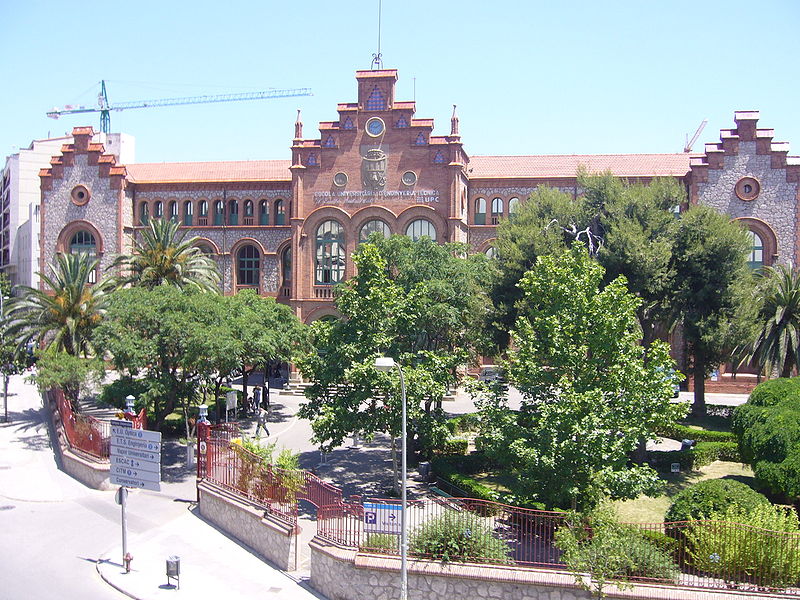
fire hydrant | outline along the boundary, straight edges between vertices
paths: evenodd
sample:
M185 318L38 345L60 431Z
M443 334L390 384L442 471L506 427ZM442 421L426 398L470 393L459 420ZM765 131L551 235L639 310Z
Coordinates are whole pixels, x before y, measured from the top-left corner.
M123 557L126 574L130 572L130 566L132 559L133 561L133 556L128 552Z

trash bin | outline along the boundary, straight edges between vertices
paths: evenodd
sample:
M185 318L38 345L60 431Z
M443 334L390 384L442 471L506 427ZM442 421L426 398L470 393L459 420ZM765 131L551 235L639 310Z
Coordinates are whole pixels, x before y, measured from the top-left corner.
M175 579L177 582L177 589L180 589L180 556L172 555L166 559L166 565L167 585L171 585L171 579Z
M428 461L424 461L419 463L418 470L420 476L423 481L428 481L430 477L431 473L431 463Z

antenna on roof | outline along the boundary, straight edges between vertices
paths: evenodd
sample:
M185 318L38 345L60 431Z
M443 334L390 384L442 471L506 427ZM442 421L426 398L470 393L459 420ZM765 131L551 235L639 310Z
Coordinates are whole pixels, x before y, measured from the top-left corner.
M382 0L378 0L378 25L377 52L372 55L373 56L371 65L371 69L382 69L381 38L381 8Z
M707 124L707 119L704 119L699 126L690 141L688 134L686 134L686 143L684 149L684 153L689 153L692 151L692 147L699 137L703 130Z

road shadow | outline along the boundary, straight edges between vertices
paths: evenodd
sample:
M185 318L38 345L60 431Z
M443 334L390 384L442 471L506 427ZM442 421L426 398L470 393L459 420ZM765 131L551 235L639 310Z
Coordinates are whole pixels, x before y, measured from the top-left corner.
M162 481L172 483L181 483L195 478L197 473L195 466L186 466L186 446L173 439L166 439L162 441L161 476Z

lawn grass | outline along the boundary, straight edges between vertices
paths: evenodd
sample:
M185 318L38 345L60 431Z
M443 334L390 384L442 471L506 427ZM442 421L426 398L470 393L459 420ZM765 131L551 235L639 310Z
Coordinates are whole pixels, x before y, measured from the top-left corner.
M642 496L632 500L611 502L617 512L621 521L635 523L652 523L663 522L665 514L672 502L674 497L682 490L693 484L706 479L726 478L735 479L754 487L755 481L752 470L749 466L740 463L723 461L716 461L690 473L664 474L660 477L666 481L664 493L656 497Z

